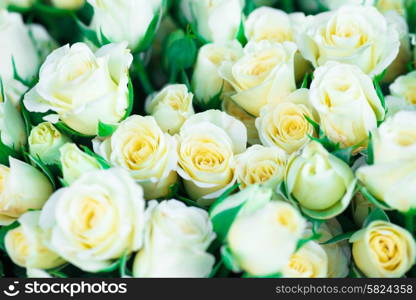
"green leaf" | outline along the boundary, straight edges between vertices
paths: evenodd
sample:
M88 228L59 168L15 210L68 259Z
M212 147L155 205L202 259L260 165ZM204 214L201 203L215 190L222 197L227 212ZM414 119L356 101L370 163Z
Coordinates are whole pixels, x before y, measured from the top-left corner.
M219 260L212 270L209 276L207 277L210 278L214 278L217 274L221 268L224 264L223 259L221 256Z
M63 179L64 178L58 177L58 181L59 181L62 187L68 187L71 185Z
M110 136L117 130L118 126L117 124L106 124L100 121L99 120L98 129L98 136L103 137L108 137Z
M216 234L217 234L217 238L221 243L225 241L231 226L241 209L244 205L244 203L230 209L225 210L222 212L214 216L211 220L213 225L213 229Z
M337 149L331 153L349 165L352 165L353 155L353 151L357 148L354 146L350 147L341 149Z
M348 232L341 234L330 239L324 242L319 243L322 245L324 245L335 244L342 241L349 240L351 237L355 232Z
M80 133L74 130L64 123L63 122L59 122L53 125L60 131L72 139L76 140L79 139L91 140L91 139L95 138L95 136L87 135Z
M24 85L28 87L31 87L32 85L32 83L22 78L19 74L17 70L17 69L14 58L12 55L12 61L13 75L14 79L18 81Z
M129 253L126 251L122 257L120 259L119 268L119 272L121 277L125 277L131 275L128 273L130 273L128 269L127 268L127 263L130 257Z
M199 111L203 112L204 111L212 109L216 109L221 110L223 101L222 97L224 85L222 85L221 90L207 102L201 101L203 100L195 101L195 104Z
M0 229L0 249L4 251L6 251L5 244L4 240L7 233L7 232L16 228L20 225L18 221L16 221L11 224L6 226L1 226Z
M366 161L368 165L373 165L374 163L374 157L373 140L372 134L370 131L369 136L369 138L367 152L367 157Z
M163 14L161 8L154 16L152 20L147 29L143 39L140 42L135 52L143 52L149 49L151 46L155 37L157 32L157 28L158 28L162 18Z
M381 209L377 207L378 208L373 209L369 215L368 215L363 224L363 228L367 227L368 225L374 221L381 220L379 221L383 221L390 222L390 220L386 213Z
M20 106L23 119L25 126L26 135L29 137L32 129L31 119L30 118L30 114L26 107L25 107L23 99L23 95L20 101Z
M391 210L391 208L389 205L382 201L375 198L364 186L360 185L359 188L360 191L366 200L375 205L375 206L384 210Z
M232 254L230 249L226 246L223 246L221 249L221 257L224 264L228 269L236 273L242 272L238 264L234 258Z
M96 153L92 151L92 150L85 146L81 145L82 150L87 154L96 159L96 160L100 165L102 169L106 170L111 168L111 166L103 157Z
M319 233L315 231L316 232L312 232L312 235L308 237L300 239L297 244L296 249L297 252L300 249L309 242L311 241L315 241L319 240L322 236L323 235Z
M19 153L12 148L4 144L1 140L1 137L0 140L0 164L4 165L9 166L9 158L12 157L13 157L17 159L21 159L23 157Z
M99 38L101 46L108 45L106 44L110 44L113 42L109 39L108 39L102 31L102 29L100 29L100 34L99 32L100 40Z
M244 12L245 16L249 16L253 10L254 11L257 7L257 6L253 0L246 0L246 3L244 8Z
M189 36L185 36L185 37L174 40L171 44L167 50L167 57L168 67L171 72L179 72L182 70L189 68L193 66L196 59L197 53L197 47L195 43L193 38Z
M224 201L239 188L240 184L238 183L235 184L223 192L215 201L211 206L209 211L212 212L216 206L220 204Z
M33 164L45 174L51 183L53 187L54 191L57 187L57 183L56 185L55 177L53 173L49 167L38 157L35 157L28 153L25 153L24 155L29 158L30 162Z
M312 73L306 73L304 77L302 83L300 87L301 89L306 88L310 87L309 86L309 83L312 78Z
M180 195L176 195L176 199L181 201L185 203L189 206L198 207L198 208L206 210L206 208L198 203L199 202L190 199L186 197Z
M238 29L236 40L237 39L243 47L247 44L248 41L246 36L245 33L244 22L242 17L239 27L239 31Z

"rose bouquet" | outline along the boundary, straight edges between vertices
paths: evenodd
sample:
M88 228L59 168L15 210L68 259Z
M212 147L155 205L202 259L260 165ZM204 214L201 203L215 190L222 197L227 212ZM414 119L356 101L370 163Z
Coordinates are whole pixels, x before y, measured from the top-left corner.
M416 50L416 0L383 1L289 0L265 1L241 0L0 0L0 276L17 277L393 277L416 277Z

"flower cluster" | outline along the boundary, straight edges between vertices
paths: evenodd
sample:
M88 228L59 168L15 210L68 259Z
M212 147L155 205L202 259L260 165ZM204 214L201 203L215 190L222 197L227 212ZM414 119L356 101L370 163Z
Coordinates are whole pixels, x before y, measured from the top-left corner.
M57 277L226 277L416 277L416 51L414 46L416 30L416 2L411 0L355 1L315 0L279 1L239 0L2 0L0 6L0 120L0 276Z

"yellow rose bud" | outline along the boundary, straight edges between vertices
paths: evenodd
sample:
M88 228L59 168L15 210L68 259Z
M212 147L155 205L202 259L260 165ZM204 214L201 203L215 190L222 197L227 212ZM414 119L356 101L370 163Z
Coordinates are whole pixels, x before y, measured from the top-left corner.
M48 249L45 244L44 235L38 224L40 213L40 211L35 211L31 212L27 212L18 219L20 226L7 232L5 239L5 246L7 253L15 264L28 269L49 269L57 267L66 262L54 252Z
M307 60L311 61L315 68L323 65L329 61L335 61L358 66L364 73L373 77L380 74L391 64L398 54L400 45L399 36L395 27L389 25L385 18L376 8L370 6L348 5L344 5L340 9L316 15L303 32L298 36L297 41L300 50L302 54Z
M261 111L260 117L256 119L256 125L262 145L271 146L276 146L281 148L290 154L297 151L310 141L310 136L314 136L314 127L307 121L306 116L313 120L318 120L309 101L309 94L307 89L300 89L291 94L283 99L282 103L266 105Z
M410 233L404 229L392 223L381 221L374 221L365 228L356 233L351 237L350 242L353 243L352 248L352 252L355 264L366 276L371 277L396 278L401 277L414 265L416 254L416 245L415 241Z
M289 42L280 43L268 41L259 41L261 42L250 41L244 49L244 55L234 63L230 62L223 63L219 71L221 76L233 87L235 91L231 96L232 100L246 111L254 116L259 116L261 109L267 104L278 100L294 91L296 87L294 67L294 59L297 48L296 44Z
M72 184L76 180L86 173L91 171L98 170L101 168L99 163L94 158L80 150L74 143L68 143L60 148L60 163L62 168L63 178L67 184Z
M303 150L300 154L295 154L289 160L286 173L287 192L299 203L304 213L319 219L330 219L342 213L348 206L353 196L356 183L353 173L349 166L344 162L335 156L329 153L322 145L317 142L310 142Z
M30 154L35 157L39 157L44 163L49 164L56 164L59 160L60 154L59 150L65 143L71 142L69 138L59 132L50 122L45 122L38 125L32 129L28 140L29 142L29 146Z
M332 141L340 143L342 147L347 147L367 142L370 130L377 128L377 121L384 120L385 112L370 77L366 75L357 67L352 65L330 62L325 65L316 69L310 91L310 98L313 106L319 114L321 127L324 132Z
M149 200L165 197L171 192L169 188L177 182L177 155L176 151L177 145L175 138L166 133L164 133L158 125L154 117L150 116L145 117L137 115L133 115L122 122L112 136L102 142L98 139L94 141L94 151L102 156L114 166L119 166L129 171L131 175L144 189L145 198Z
M10 167L0 165L0 225L6 225L10 224L30 209L41 209L53 191L52 185L44 174L32 166L16 159L9 157Z
M146 112L154 117L156 121L162 130L172 135L178 133L183 124L190 116L194 114L194 111L192 103L193 98L193 94L188 91L186 85L176 84L167 86L158 93L149 97L146 102Z
M287 159L288 157L284 150L277 147L266 147L259 145L254 145L247 149L244 153L240 154L235 157L235 171L237 175L237 180L240 184L241 189L253 184L263 184L272 188L275 188L279 183L283 181L284 177Z
M328 275L328 259L327 255L322 246L317 243L313 241L310 241L297 251L291 256L287 265L283 268L282 273L283 277L294 278L326 278Z

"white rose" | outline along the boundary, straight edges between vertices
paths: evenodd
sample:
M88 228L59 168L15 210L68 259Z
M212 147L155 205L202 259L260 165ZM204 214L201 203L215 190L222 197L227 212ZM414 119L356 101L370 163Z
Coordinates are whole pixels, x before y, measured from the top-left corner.
M194 24L199 34L206 40L212 42L224 42L235 39L239 30L242 20L244 4L245 0L181 0L181 9L184 13L189 23Z
M314 241L310 241L298 250L291 256L287 265L282 269L282 273L283 277L290 278L324 278L328 277L328 258L326 253L320 244Z
M372 81L370 77L365 74L357 67L352 65L330 62L325 65L316 69L310 90L310 99L313 106L319 114L321 127L324 132L332 141L340 143L342 147L347 147L356 145L367 141L370 131L377 127L377 122L384 120L385 115L385 111L377 94Z
M380 12L384 13L393 11L397 13L402 16L406 16L406 0L376 0L375 5L375 6Z
M304 213L316 219L330 219L342 213L349 205L354 194L356 183L353 172L345 162L330 153L318 142L312 141L304 147L301 153L294 154L289 160L286 173L286 186L288 194L299 203Z
M281 148L290 154L295 152L301 148L310 141L310 136L314 136L314 129L304 116L307 116L318 123L319 119L312 106L309 99L309 91L306 89L300 89L285 97L282 102L275 104L269 104L262 108L259 118L256 119L256 127L258 131L261 142L267 146L276 146Z
M29 145L30 154L35 157L39 157L44 163L49 164L56 164L59 160L60 154L59 150L65 143L71 142L69 138L59 132L50 122L44 122L32 128L28 139Z
M127 41L130 49L134 50L142 47L142 43L147 34L151 24L156 15L160 15L162 12L162 6L163 0L121 0L117 1L111 0L88 0L88 3L92 5L94 9L94 14L92 22L92 26L97 32L98 36L102 34L113 42L120 42Z
M64 179L66 183L71 184L79 178L84 174L93 171L98 170L101 168L99 163L94 158L80 150L74 143L68 143L60 147L60 163Z
M395 27L399 35L400 43L400 47L399 52L396 58L390 65L387 69L385 76L383 78L383 82L390 83L400 75L407 72L407 65L412 58L412 54L409 36L409 28L407 22L405 18L394 11L388 11L385 15L389 25Z
M285 151L277 147L266 147L259 145L254 145L249 148L243 153L235 156L235 171L237 176L237 180L240 184L241 189L253 184L263 184L272 188L275 188L284 179L286 164L288 157Z
M392 95L396 97L403 98L407 103L412 105L416 105L416 70L405 75L398 77L390 86L390 91Z
M125 172L119 169L110 169L110 170L90 172L86 174L67 188L63 188L54 193L43 208L40 219L40 225L46 236L46 245L66 260L81 269L88 272L97 272L109 267L113 262L124 254L139 250L142 246L145 219L144 218L144 210L145 204L141 187L134 182Z
M76 43L71 46L66 45L52 52L41 67L39 81L37 85L25 95L24 103L28 110L34 112L46 112L50 110L54 111L58 115L47 115L46 120L55 122L59 119L74 130L87 135L96 135L98 131L98 125L99 121L112 124L120 121L125 115L129 105L128 78L128 69L132 61L132 56L126 48L126 43L105 45L94 54L85 43Z
M5 102L7 98L9 100L10 100L15 107L20 107L20 102L22 95L26 92L28 88L23 84L19 81L12 78L10 79L1 78L1 81L3 85L3 89L4 99L2 94L0 91L0 102Z
M170 193L170 187L177 182L177 157L176 150L177 144L175 138L162 131L152 116L142 116L134 115L122 122L113 135L102 142L97 139L94 143L94 150L101 155L114 166L119 166L129 171L131 175L144 189L145 198L150 200L165 197Z
M19 152L22 151L27 142L27 138L25 126L23 118L21 114L18 110L5 95L6 100L2 103L0 103L0 132L1 142Z
M46 176L35 168L19 160L9 157L10 168L0 164L0 225L9 225L23 214L31 209L41 209L52 193L53 189L51 184Z
M297 48L295 44L291 42L286 42L282 44L268 41L263 41L259 42L249 42L244 49L244 56L234 63L228 61L222 64L220 71L221 76L236 90L231 97L236 103L249 113L255 116L259 116L261 108L268 103L275 101L289 94L296 89L294 69L294 58Z
M20 226L7 232L7 233L4 239L5 246L7 253L15 264L28 269L49 269L57 267L65 263L65 261L52 251L47 248L44 243L44 235L38 224L40 215L40 211L34 211L32 212L28 212L22 215L18 220Z
M192 79L192 90L194 91L197 101L206 105L212 99L217 96L229 92L233 90L232 86L228 83L220 76L219 71L222 64L226 61L236 62L243 54L243 50L241 44L236 40L223 43L210 43L203 46L199 49L198 55Z
M208 247L215 237L207 212L201 209L193 207L186 207L183 203L176 200L163 201L159 204L155 201L151 201L148 208L149 220L147 224L144 247L138 253L135 259L133 267L133 275L136 277L161 277L165 278L170 277L208 277L216 259L210 254L206 252Z
M167 86L159 92L147 98L145 108L147 113L153 116L160 127L163 131L173 135L179 132L180 128L187 119L194 114L193 103L193 94L188 91L186 85L178 84L173 84Z
M85 0L51 0L53 6L54 6L61 9L75 10L80 8L85 4Z
M359 6L347 5L335 11L322 13L316 16L313 22L309 23L307 28L302 34L298 36L298 46L303 56L310 61L316 67L324 65L328 61L335 61L357 65L362 71L371 76L375 76L383 72L393 61L396 57L399 51L400 43L398 34L394 26L389 26L384 16L373 7L369 6Z
M414 239L408 231L392 223L381 221L374 221L365 228L355 233L350 239L354 261L358 268L368 277L385 278L398 278L403 276L415 263L416 251L416 244Z
M179 140L178 152L179 158L179 164L178 173L184 180L185 189L193 200L198 200L201 204L206 205L211 204L212 200L216 198L235 183L236 179L235 174L233 169L234 155L242 152L246 149L247 139L246 129L241 122L223 112L216 110L209 110L202 113L197 114L188 119L182 127L178 138Z
M411 160L415 158L416 154L416 112L412 111L401 111L385 121L378 129L373 132L373 144L374 160L375 164L393 162L400 160Z
M295 251L298 241L301 237L306 225L304 220L298 211L289 204L282 201L270 201L267 204L251 213L247 212L239 215L232 224L227 236L227 244L236 262L240 268L253 276L268 276L273 275L282 271L289 261L291 256Z
M0 57L2 58L0 64L0 76L5 80L14 78L12 59L14 60L18 75L24 79L28 80L35 76L40 62L37 54L37 50L30 37L28 29L23 22L21 14L8 12L6 10L0 9L0 40L5 41L0 48Z

